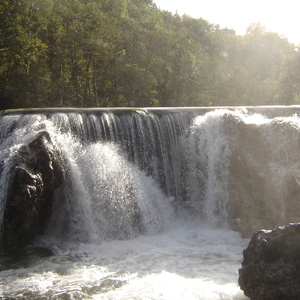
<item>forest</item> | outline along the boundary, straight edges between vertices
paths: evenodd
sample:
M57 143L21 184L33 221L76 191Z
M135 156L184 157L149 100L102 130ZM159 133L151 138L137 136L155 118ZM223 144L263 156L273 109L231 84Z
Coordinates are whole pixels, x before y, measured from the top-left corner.
M100 107L209 106L246 105L285 105L300 104L300 47L289 42L285 37L273 32L268 32L261 23L250 24L244 36L236 35L234 31L210 23L202 18L196 19L186 15L180 16L167 11L160 10L152 0L0 0L0 109L36 107Z

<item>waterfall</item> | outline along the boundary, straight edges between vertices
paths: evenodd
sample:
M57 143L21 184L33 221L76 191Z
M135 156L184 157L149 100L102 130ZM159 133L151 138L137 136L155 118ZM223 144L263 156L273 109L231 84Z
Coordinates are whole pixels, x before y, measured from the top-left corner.
M39 132L48 132L53 147L61 157L60 161L64 182L52 192L51 209L44 233L89 243L99 242L103 240L126 239L143 234L153 234L170 225L171 220L179 216L188 216L191 220L212 226L223 227L231 226L245 235L260 226L272 226L282 222L299 220L299 214L294 210L300 208L298 203L300 175L299 162L299 120L296 109L287 112L283 109L240 109L195 110L162 110L54 110L18 112L4 112L0 118L0 156L1 165L0 189L0 223L3 224L14 169L22 153L22 147L34 141ZM31 185L27 189L37 189Z
M184 146L182 155L186 169L183 174L184 180L184 188L186 191L186 197L194 211L208 222L214 225L219 225L224 226L227 221L228 207L227 209L228 199L228 170L230 162L231 150L230 137L225 133L226 123L222 116L228 112L223 110L220 110L201 116L195 118L190 128L188 136L183 139L182 143Z
M237 279L243 250L249 242L247 238L260 229L271 229L275 226L291 222L300 222L300 107L258 107L139 109L39 109L4 111L0 116L0 298L7 299L173 299L245 299L237 284Z
M1 174L1 208L0 222L3 223L3 215L6 205L8 190L14 168L22 151L22 146L30 144L40 132L48 132L55 147L62 157L64 180L63 185L54 191L51 216L47 226L46 233L69 238L83 242L99 242L103 240L131 238L141 233L150 234L161 230L172 216L174 208L171 203L174 197L172 192L176 187L174 181L174 165L176 161L172 154L180 136L184 133L192 119L192 115L185 113L161 116L142 111L123 113L104 112L100 114L89 114L78 112L62 113L58 111L50 114L6 114L1 119L2 129L1 133L2 167Z

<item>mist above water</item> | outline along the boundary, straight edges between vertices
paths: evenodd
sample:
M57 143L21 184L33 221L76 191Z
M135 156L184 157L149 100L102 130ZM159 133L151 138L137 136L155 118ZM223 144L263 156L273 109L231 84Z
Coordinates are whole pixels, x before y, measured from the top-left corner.
M35 244L52 249L55 255L50 257L37 257L29 255L0 272L0 297L10 297L24 299L221 299L245 299L237 284L237 274L242 258L242 251L249 240L241 238L239 231L245 234L263 226L273 226L281 222L298 221L296 200L285 201L298 193L299 151L299 119L296 114L288 117L266 117L261 114L223 109L199 115L195 112L156 113L144 111L122 113L104 112L100 114L77 112L53 112L46 114L5 114L0 118L1 136L0 221L6 204L6 196L15 159L21 146L32 141L38 132L47 130L54 145L63 158L64 184L55 191L51 217L43 234L37 238ZM276 208L269 206L272 201L276 203Z

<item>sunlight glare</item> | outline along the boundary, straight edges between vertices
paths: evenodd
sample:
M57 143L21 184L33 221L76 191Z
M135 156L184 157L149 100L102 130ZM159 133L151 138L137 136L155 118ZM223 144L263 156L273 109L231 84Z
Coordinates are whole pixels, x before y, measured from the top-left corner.
M186 1L172 0L154 0L158 8L176 13L176 12L180 15L186 14L196 18L202 18L214 24L217 24L224 28L234 29L238 35L244 35L247 29L250 24L259 22L266 27L267 31L277 32L278 34L288 38L289 41L297 45L300 43L300 36L298 32L298 29L300 25L300 19L298 15L298 3L294 0L279 1L263 0L265 1L255 0L248 2L237 0L230 0L224 1L220 0L204 1L184 0Z

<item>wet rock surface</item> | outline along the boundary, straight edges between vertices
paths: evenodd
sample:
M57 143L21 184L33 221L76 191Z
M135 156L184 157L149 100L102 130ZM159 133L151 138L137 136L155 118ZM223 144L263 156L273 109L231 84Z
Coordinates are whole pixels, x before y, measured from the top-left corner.
M245 295L254 300L293 300L300 299L300 223L296 223L278 227L272 230L262 230L255 233L252 238L248 246L244 251L244 259L242 263L242 267L239 271L239 284Z
M14 170L11 176L6 203L4 210L0 239L1 250L2 254L11 254L30 244L36 237L44 229L46 222L50 217L54 191L63 183L63 172L59 159L60 155L56 151L48 133L42 130L28 145L21 146L15 160Z
M0 258L0 272L6 270L13 269L26 268L38 263L42 260L55 255L55 253L50 248L43 246L33 245L29 245L11 254Z

